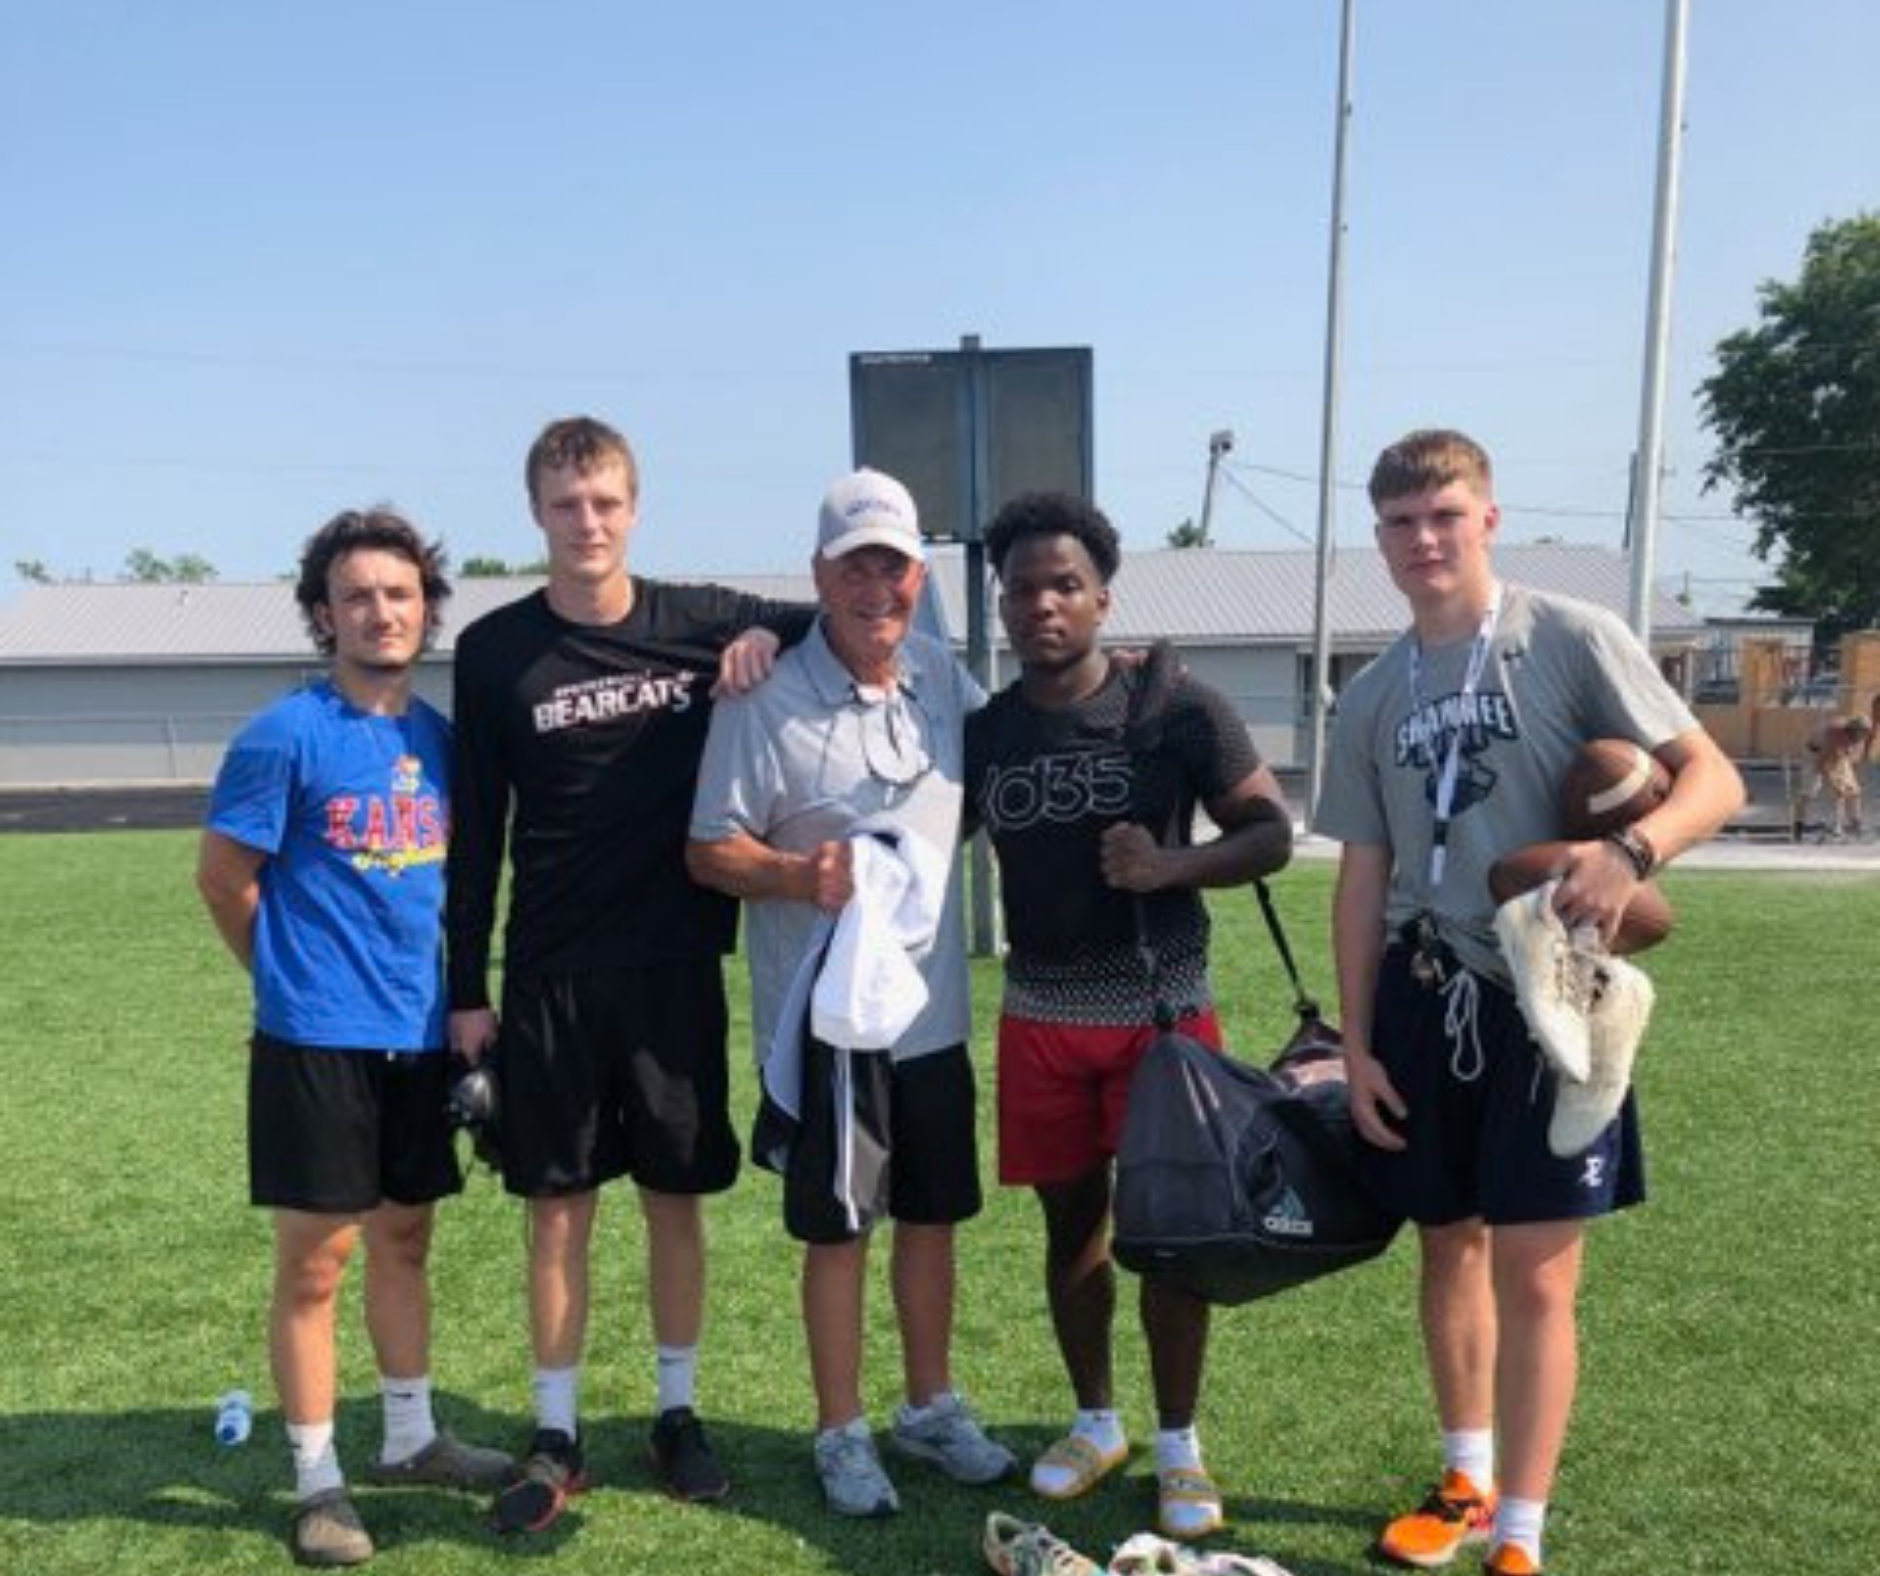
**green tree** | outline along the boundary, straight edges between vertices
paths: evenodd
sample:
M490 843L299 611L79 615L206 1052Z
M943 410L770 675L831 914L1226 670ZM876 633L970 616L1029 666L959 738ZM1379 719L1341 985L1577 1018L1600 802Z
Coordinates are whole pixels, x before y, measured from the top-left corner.
M194 553L184 553L173 559L162 558L149 548L140 546L133 549L125 558L121 578L140 583L202 583L214 580L218 571L208 560Z
M1759 588L1751 605L1766 611L1816 619L1818 640L1827 644L1849 629L1880 626L1880 214L1865 214L1820 226L1809 238L1798 280L1764 282L1759 291L1758 324L1725 338L1716 348L1717 371L1699 387L1702 416L1719 446L1705 473L1707 488L1727 484L1756 525L1755 554L1775 566L1775 583Z
M1199 527L1192 518L1186 518L1167 533L1166 540L1168 547L1176 549L1199 548L1208 545Z
M54 577L44 561L36 559L19 559L14 561L14 569L21 582L44 585L53 583Z
M548 568L546 558L524 563L512 564L502 558L488 555L471 555L462 562L459 572L464 578L488 578L516 576L546 575Z

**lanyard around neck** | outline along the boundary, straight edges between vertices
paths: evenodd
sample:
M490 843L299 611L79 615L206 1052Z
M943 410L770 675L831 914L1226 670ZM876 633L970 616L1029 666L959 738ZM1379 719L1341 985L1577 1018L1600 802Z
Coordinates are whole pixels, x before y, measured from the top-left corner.
M1462 687L1457 696L1456 723L1440 770L1434 804L1429 869L1429 880L1432 896L1441 886L1446 866L1446 848L1460 766L1463 736L1468 727L1474 698L1494 639L1502 603L1502 587L1495 584L1470 649ZM1413 638L1408 649L1408 671L1412 716L1423 710L1422 685L1423 656L1421 641Z

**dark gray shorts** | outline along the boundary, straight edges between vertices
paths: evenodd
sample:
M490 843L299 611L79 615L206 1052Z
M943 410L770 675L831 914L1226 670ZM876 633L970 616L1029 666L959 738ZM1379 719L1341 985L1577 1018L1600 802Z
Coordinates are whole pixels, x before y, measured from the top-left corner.
M251 1041L248 1111L250 1198L255 1205L326 1214L362 1214L386 1202L423 1205L461 1190L462 1180L445 1108L449 1061L443 1051L410 1053L300 1046L257 1032Z
M973 1070L965 1046L954 1046L895 1064L886 1054L854 1054L854 1116L861 1133L855 1147L878 1155L881 1174L868 1188L876 1210L900 1223L950 1226L975 1216L983 1205L976 1144L977 1106ZM832 1244L853 1240L867 1231L853 1229L834 1185L839 1150L831 1073L834 1051L812 1038L805 1045L803 1106L783 1174L785 1227L793 1238L807 1243Z

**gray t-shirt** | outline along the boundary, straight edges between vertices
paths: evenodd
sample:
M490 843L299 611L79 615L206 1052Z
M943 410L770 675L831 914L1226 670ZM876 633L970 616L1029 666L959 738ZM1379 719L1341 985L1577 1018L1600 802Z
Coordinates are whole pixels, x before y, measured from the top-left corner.
M826 841L844 839L862 822L890 824L941 849L950 871L939 928L930 949L915 959L930 993L928 1004L892 1050L899 1061L967 1042L970 1026L969 990L956 856L962 801L964 716L984 702L984 693L940 642L912 633L900 653L901 681L888 693L860 686L830 648L820 625L780 657L768 681L747 695L717 702L702 762L689 835L712 842L743 832L781 851L807 854ZM771 1043L782 1001L817 931L820 912L810 903L763 899L746 903L746 948L752 974L753 1046L760 1061Z
M1392 929L1426 911L1466 966L1505 983L1509 975L1496 947L1487 872L1496 859L1517 847L1562 837L1558 787L1578 747L1593 738L1617 736L1653 749L1697 724L1625 624L1602 608L1507 585L1494 638L1471 703L1462 705L1462 694L1474 636L1421 651L1421 677L1412 693L1414 633L1403 636L1358 675L1340 697L1316 829L1344 842L1388 846L1394 855L1386 918ZM1437 781L1458 728L1462 739L1442 886L1432 891L1429 872Z

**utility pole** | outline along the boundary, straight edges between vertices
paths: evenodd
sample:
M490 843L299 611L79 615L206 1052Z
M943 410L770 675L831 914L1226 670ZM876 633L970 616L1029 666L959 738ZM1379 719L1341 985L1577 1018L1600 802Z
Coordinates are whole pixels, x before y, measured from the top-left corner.
M1231 430L1222 429L1211 434L1208 447L1208 462L1200 522L1199 546L1204 547L1212 546L1210 525L1219 465L1224 455L1233 450L1234 436Z

